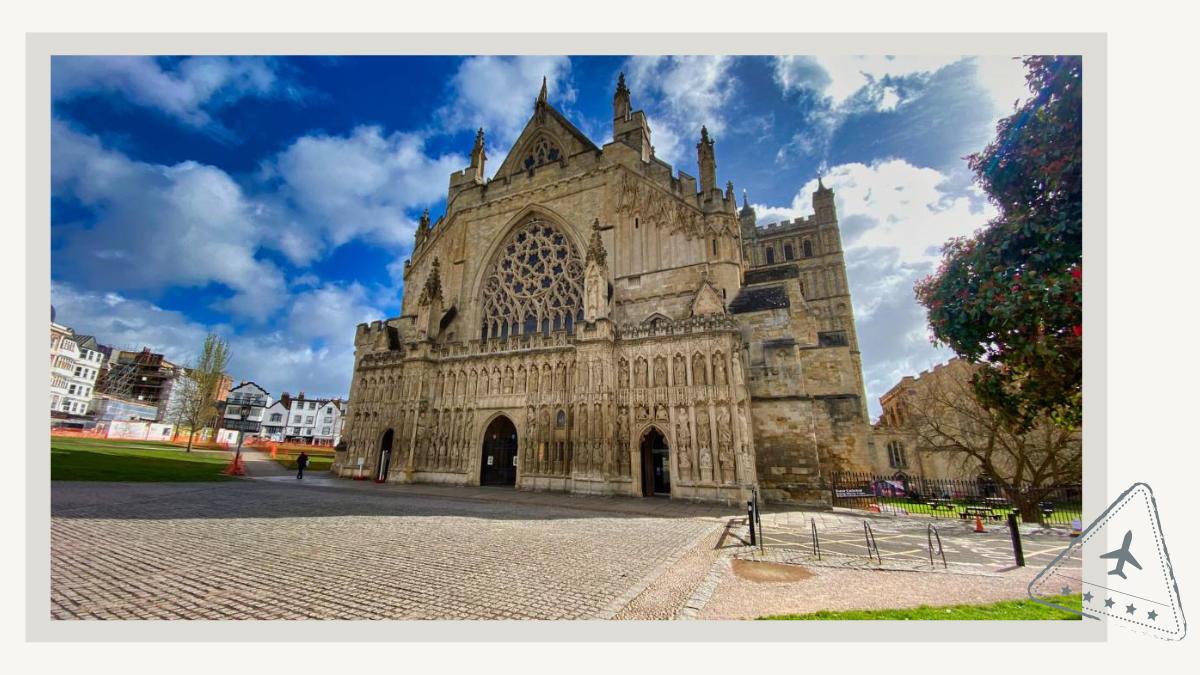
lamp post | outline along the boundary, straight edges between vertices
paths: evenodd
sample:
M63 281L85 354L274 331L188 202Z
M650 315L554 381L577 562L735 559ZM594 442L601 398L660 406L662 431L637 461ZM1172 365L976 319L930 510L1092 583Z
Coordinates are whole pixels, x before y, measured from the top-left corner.
M244 405L239 407L239 433L237 446L234 461L235 466L241 467L241 457L240 459L242 444L245 436L246 422L249 416L250 407Z

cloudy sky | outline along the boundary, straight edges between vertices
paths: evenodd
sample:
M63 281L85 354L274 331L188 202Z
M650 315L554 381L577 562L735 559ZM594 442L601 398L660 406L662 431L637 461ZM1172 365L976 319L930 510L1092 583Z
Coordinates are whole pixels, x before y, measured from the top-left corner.
M398 314L403 260L407 259L417 216L428 207L435 220L444 208L449 173L466 166L475 128L486 128L491 168L497 167L528 117L543 75L548 78L550 100L599 145L611 140L611 98L618 72L625 71L635 108L647 111L658 156L695 176L695 145L702 123L715 136L719 185L730 179L757 207L760 224L807 214L818 172L836 192L872 414L878 414L878 397L898 379L950 356L932 346L911 286L934 267L943 240L982 227L994 211L970 180L963 158L991 139L995 124L1025 93L1022 66L1013 58L960 56L618 57L354 57L248 58L56 57L52 63L52 296L58 321L120 348L149 347L181 362L191 358L209 330L232 341L234 379L254 379L277 396L282 391L344 396L349 385L354 324Z

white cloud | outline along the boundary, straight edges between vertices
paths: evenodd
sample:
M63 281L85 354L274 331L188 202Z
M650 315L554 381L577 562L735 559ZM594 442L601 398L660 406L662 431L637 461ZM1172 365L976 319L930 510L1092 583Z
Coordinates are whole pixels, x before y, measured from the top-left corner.
M191 127L203 127L213 124L210 110L243 97L262 97L278 95L296 95L296 90L282 83L271 60L252 57L200 56L182 59L167 67L161 60L148 56L57 56L52 59L51 91L53 100L61 101L88 94L118 94L133 104L153 108Z
M378 126L363 126L344 136L305 136L298 139L265 166L265 176L280 181L277 201L264 200L270 216L280 222L278 246L296 263L305 263L325 253L326 249L360 238L393 247L411 244L415 224L408 213L444 198L449 175L467 164L466 157L452 154L434 158L425 154L424 139L415 133L386 134Z
M894 249L904 264L930 263L940 257L940 247L950 237L972 233L994 215L993 208L966 194L952 194L942 189L950 177L934 169L914 166L902 159L889 159L868 164L850 163L830 167L822 178L825 185L834 191L845 249ZM818 183L813 178L801 188L788 207L759 206L757 211L760 222L788 219L812 213L811 200Z
M656 156L670 163L688 165L695 162L693 147L699 138L701 126L706 126L712 135L719 136L728 128L724 110L736 90L736 81L729 71L734 59L726 56L634 56L626 65L626 75L634 108L648 110Z
M1020 58L1007 56L976 56L971 58L976 67L976 77L980 87L990 94L995 105L997 118L1012 115L1014 103L1031 95L1026 85L1025 78L1026 70Z
M900 77L935 72L945 66L960 60L963 56L947 56L933 55L915 56L858 55L854 56L779 56L775 58L775 79L784 91L799 89L810 89L829 97L835 107L845 104L858 93L888 77ZM893 89L888 98L898 97L898 93Z
M159 290L179 286L199 288L217 282L233 292L218 308L259 321L267 319L289 300L283 272L261 254L267 249L279 250L294 264L304 266L351 240L369 241L399 253L411 243L414 224L408 214L443 197L448 174L468 161L459 155L426 156L422 138L413 134L385 134L377 127L360 127L346 136L304 136L265 164L257 183L248 190L219 168L188 161L168 166L136 161L61 122L54 122L52 145L52 190L56 197L73 200L95 213L95 222L87 226L66 223L57 228L56 266L70 271L70 278L118 290ZM312 286L311 275L298 275L295 286Z
M914 374L952 356L949 350L934 348L929 341L924 309L915 301L913 285L936 268L942 244L950 237L971 234L995 215L994 208L971 189L951 190L949 177L936 170L913 165L899 158L865 164L853 163L830 167L822 182L834 191L864 363L864 377L871 410L878 413L878 398L904 374ZM787 207L755 206L760 224L812 214L811 199L818 185L815 179L804 184Z
M146 301L130 299L116 293L85 292L70 284L53 282L52 297L58 321L81 333L95 335L100 343L122 348L137 349L146 346L176 362L185 363L196 356L208 332L215 332L229 341L232 357L228 371L235 380L253 380L266 388L277 398L282 391L303 391L309 396L347 396L353 365L353 341L355 324L381 318L383 313L364 303L364 291L356 285L344 286L328 284L296 296L286 309L287 320L280 329L236 334L226 325L205 325L175 311L166 310Z
M199 287L216 282L234 292L224 303L227 310L261 321L269 315L285 290L284 277L275 265L254 256L265 234L239 184L218 168L189 161L167 166L135 161L118 152L104 148L96 138L84 135L56 120L52 130L52 191L56 196L71 198L98 214L91 227L62 227L62 248L55 253L78 277L102 282L112 289L159 289L174 285Z
M450 103L438 111L438 116L447 132L484 128L488 139L488 155L500 161L531 115L543 78L547 79L548 98L559 109L575 100L575 92L570 82L570 60L564 56L522 56L518 57L478 56L464 59L451 79L449 97Z

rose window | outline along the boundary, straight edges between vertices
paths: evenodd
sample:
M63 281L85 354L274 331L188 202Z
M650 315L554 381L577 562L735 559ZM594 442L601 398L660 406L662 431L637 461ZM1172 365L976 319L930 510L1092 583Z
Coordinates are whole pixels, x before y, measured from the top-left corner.
M487 271L482 290L482 339L486 339L564 330L572 333L574 324L582 319L581 301L583 281L583 263L565 235L550 223L533 218L510 233Z

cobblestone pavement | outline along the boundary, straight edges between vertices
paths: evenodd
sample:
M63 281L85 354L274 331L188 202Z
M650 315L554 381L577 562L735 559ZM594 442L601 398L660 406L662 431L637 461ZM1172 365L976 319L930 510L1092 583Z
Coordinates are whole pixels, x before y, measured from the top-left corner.
M513 618L564 619L612 617L676 562L730 520L730 508L640 500L507 492L415 486L338 485L283 477L207 484L53 483L51 514L51 614L53 618L126 619L438 619Z

